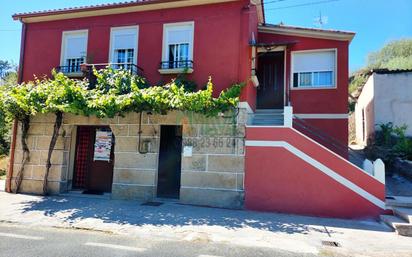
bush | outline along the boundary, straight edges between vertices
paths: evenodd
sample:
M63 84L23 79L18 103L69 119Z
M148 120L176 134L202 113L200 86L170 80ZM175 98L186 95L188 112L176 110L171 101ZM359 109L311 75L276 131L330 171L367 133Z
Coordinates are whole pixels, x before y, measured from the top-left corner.
M407 137L405 134L407 127L406 125L400 126L394 126L393 123L387 123L385 124L380 124L378 125L380 129L375 133L375 139L373 139L365 150L366 157L370 159L375 159L379 158L383 160L387 165L392 166L397 158L412 160L412 139Z
M0 156L8 154L10 145L10 134L11 124L10 120L6 115L0 104Z
M4 177L6 174L6 170L4 169L0 169L0 177Z
M2 177L6 175L7 166L8 162L8 157L4 156L0 156L0 177Z

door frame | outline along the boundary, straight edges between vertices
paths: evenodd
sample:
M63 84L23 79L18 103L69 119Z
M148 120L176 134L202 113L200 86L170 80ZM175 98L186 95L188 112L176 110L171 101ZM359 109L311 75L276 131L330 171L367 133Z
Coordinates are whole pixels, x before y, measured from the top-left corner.
M181 128L182 136L181 134L182 142L181 148L182 152L184 147L183 142L184 139L183 134L183 125L175 124L169 124L171 125L165 124L159 124L159 142L157 151L158 155L156 159L157 165L156 171L155 174L155 181L153 193L153 198L167 199L172 200L180 200L180 196L182 185L182 166L183 158L182 153L181 151L180 158L180 185L178 198L163 198L158 196L159 177L160 159L161 144L162 134L162 126L172 126L179 127Z
M283 46L278 46L270 48L262 47L258 47L257 50L257 54L262 53L279 52L283 52L284 60L284 65L283 69L284 71L283 77L284 75L283 82L283 89L284 87L283 94L284 101L283 105L285 106L288 106L289 104L289 100L288 102L287 96L289 93L289 86L287 86L288 82L287 77L287 46L285 45L281 45ZM256 100L257 102L257 97Z
M97 125L91 124L93 125L73 125L71 133L71 138L68 161L68 165L66 173L67 177L67 181L66 190L70 191L74 190L73 186L75 174L76 164L77 147L78 139L78 131L79 127L91 127L95 129L102 128L108 128L112 131L113 135L112 149L113 153L113 164L112 179L111 183L113 188L114 178L115 162L114 164L115 156L115 150L116 138L114 134L110 125ZM89 173L86 180L86 187L82 190L87 190L88 185L90 177ZM91 163L89 163L89 168L90 170ZM96 141L94 137L93 142ZM92 146L94 149L94 142Z

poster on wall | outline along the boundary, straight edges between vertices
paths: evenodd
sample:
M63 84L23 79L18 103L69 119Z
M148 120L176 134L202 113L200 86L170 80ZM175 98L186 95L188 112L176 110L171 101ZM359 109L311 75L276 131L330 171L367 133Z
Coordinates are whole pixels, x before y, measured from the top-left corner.
M110 162L112 143L112 132L108 131L102 131L98 130L97 129L96 134L94 149L94 161L105 161Z

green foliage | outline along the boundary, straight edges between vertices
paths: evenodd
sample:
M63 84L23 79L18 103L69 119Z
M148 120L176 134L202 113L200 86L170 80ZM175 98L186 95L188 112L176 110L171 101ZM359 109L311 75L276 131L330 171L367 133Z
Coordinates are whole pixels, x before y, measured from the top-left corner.
M3 105L3 100L0 103L0 156L8 154L9 149L10 145L10 134L9 132L11 128L11 120L8 118L6 113L2 107ZM15 85L17 82L17 72L13 64L7 61L0 60L0 85ZM0 91L2 90L0 87Z
M10 70L13 69L14 65L8 61L0 60L0 74L4 74L5 72Z
M368 78L367 72L368 72L372 69L387 69L391 70L402 69L412 69L412 39L403 39L401 40L393 41L384 46L381 50L369 54L367 63L366 67L363 68L356 72L350 77L349 84L349 94L356 96L357 90L361 89L366 82ZM355 104L350 101L350 102L351 107ZM352 111L353 107L349 110Z
M60 73L53 72L53 79L46 78L13 86L3 86L0 95L3 99L2 108L8 116L22 120L27 116L31 116L40 113L55 113L59 112L83 115L95 115L99 117L113 117L117 115L123 115L129 112L149 111L164 114L171 110L191 111L211 116L236 108L243 85L235 85L220 94L217 98L213 98L213 85L210 79L206 89L195 92L188 92L183 85L179 84L174 81L164 86L149 87L145 79L126 70L116 70L108 68L94 72L97 79L94 88L88 89L90 83L86 80L77 80L71 79Z
M384 46L381 50L369 54L368 59L368 63L367 65L368 69L380 68L395 69L412 69L412 39L403 39L401 40L393 41Z
M377 130L376 135L374 140L366 150L367 156L374 159L381 158L386 164L392 165L397 157L399 158L412 160L412 139L407 137L405 134L407 127L406 125L399 126L395 126L390 121L389 123L383 124L378 125L379 129Z
M0 102L0 156L5 155L7 155L9 150L10 144L10 134L11 124L10 120L7 116L3 109L1 107L2 104Z
M196 91L198 87L196 83L196 82L193 81L188 79L187 77L187 73L181 73L180 75L179 73L175 80L175 84L180 87L184 87L185 91L190 92L194 92Z
M366 83L369 76L365 74L367 72L365 71L359 71L350 77L349 82L349 93L352 94L354 93Z

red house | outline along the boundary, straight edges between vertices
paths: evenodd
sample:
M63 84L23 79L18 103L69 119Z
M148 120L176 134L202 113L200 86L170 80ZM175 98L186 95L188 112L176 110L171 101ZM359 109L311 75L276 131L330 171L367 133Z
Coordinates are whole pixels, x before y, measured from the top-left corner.
M100 67L128 68L143 75L152 84L167 82L183 73L199 85L205 84L210 75L215 85L215 94L237 82L246 82L239 107L238 127L241 131L233 137L235 150L201 150L185 143L174 149L166 150L167 140L180 133L180 139L187 137L185 125L167 127L168 117L159 118L156 125L161 137L154 136L153 165L145 174L141 172L140 165L150 159L150 153L141 154L135 149L122 151L132 136L133 121L96 122L92 119L76 121L71 117L64 123L77 135L70 138L73 147L63 147L60 166L53 190L57 193L67 192L76 188L76 177L86 181L78 186L91 190L101 187L104 192L111 192L113 198L139 199L176 198L185 203L347 218L376 216L384 210L385 188L378 171L371 175L347 161L348 119L348 47L355 34L351 32L266 24L263 0L149 0L16 14L12 17L23 24L19 80L26 81L45 75L49 76L53 68L69 76L82 78L85 74L82 65ZM103 167L94 162L81 172L78 158L81 139L96 138L95 128L100 129L104 126L112 131L117 138L113 144L114 164ZM175 164L164 168L162 164L162 152L178 152ZM36 177L32 175L25 182L24 191L35 192ZM125 124L128 132L124 134L117 129ZM37 119L38 124L47 123L47 119ZM197 127L198 137L206 136ZM16 157L11 169L20 163ZM40 136L48 135L44 131L37 139L36 152Z

